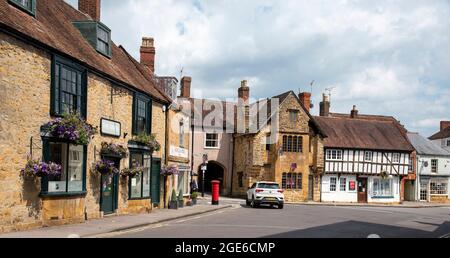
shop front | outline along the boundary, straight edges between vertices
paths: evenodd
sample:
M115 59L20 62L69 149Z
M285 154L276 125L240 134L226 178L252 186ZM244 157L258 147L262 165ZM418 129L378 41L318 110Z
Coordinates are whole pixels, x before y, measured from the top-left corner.
M399 176L391 176L385 177L377 176L355 175L333 174L327 174L322 177L322 201L325 202L360 203L400 203L400 191Z

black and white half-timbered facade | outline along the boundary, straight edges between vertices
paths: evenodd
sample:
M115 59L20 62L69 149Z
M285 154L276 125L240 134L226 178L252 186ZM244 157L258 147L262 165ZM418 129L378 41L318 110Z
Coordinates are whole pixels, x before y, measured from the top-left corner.
M355 115L351 116L340 114L328 114L328 116L315 117L317 121L328 137L324 141L324 172L321 179L321 202L378 203L397 203L401 202L402 190L402 179L407 178L410 171L410 156L413 150L400 124L394 118L363 115L359 116Z

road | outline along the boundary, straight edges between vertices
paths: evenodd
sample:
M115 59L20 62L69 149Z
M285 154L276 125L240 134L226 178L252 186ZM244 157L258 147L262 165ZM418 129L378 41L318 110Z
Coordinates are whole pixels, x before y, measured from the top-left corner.
M183 219L124 232L111 234L105 237L126 238L366 238L370 235L383 238L411 237L428 238L444 237L450 233L450 207L432 208L406 208L384 207L341 207L298 205L286 205L284 210L267 207L255 209L248 208L242 203L235 203L233 208L201 216Z

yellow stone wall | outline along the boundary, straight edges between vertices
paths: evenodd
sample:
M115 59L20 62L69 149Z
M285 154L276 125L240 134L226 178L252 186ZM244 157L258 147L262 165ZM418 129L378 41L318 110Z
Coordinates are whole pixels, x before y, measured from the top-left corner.
M0 232L6 232L31 228L42 225L42 202L38 195L40 191L40 181L23 181L19 176L19 172L25 165L30 148L30 138L33 137L34 149L34 157L41 157L40 126L50 120L50 86L51 58L49 54L39 49L32 47L0 32L0 200Z
M42 144L40 136L40 126L50 121L51 55L43 50L33 47L5 34L0 34L0 190L0 232L5 232L28 229L45 225L54 225L81 222L86 218L97 218L101 216L100 207L100 176L91 170L93 163L101 158L99 152L103 141L126 145L131 138L133 96L131 92L115 87L111 103L111 91L112 83L93 74L88 74L88 94L87 119L92 125L100 127L101 117L120 122L122 127L122 136L117 138L108 136L96 135L87 148L87 170L86 181L87 195L75 197L52 197L40 198L40 179L32 180L19 178L19 172L25 165L30 149L30 140L33 136L33 158L42 158ZM118 213L123 214L149 212L152 208L150 200L128 200L128 178L119 178ZM153 153L155 157L161 158L164 165L165 151L165 115L161 104L154 102L152 112L152 130L163 147L161 151ZM121 160L121 169L128 167L129 158ZM126 132L128 137L123 137Z
M152 104L152 134L156 135L156 139L161 145L160 151L153 153L153 158L161 158L161 167L167 162L166 159L166 113L163 109L163 104L154 101ZM164 179L165 178L161 177L160 202L160 208L164 206Z
M295 96L290 95L280 104L279 115L279 129L276 136L277 141L276 144L272 145L270 151L266 151L265 141L266 137L275 132L270 132L270 124L256 134L244 135L237 136L235 142L235 155L233 187L233 195L238 196L244 196L248 188L254 183L258 181L277 181L281 186L283 173L302 173L302 190L289 190L285 191L286 202L302 202L308 200L309 180L311 173L310 166L317 166L317 162L323 159L323 146L320 145L319 136L310 133L312 130L309 125L310 118L298 102ZM301 136L303 139L303 149L302 153L290 153L286 152L281 156L278 155L278 150L282 147L284 135L290 135ZM314 181L315 185L314 190L314 199L320 199L320 179L317 175ZM295 122L291 122L289 116L289 110L299 110L298 120ZM239 188L238 173L244 172L244 186ZM291 172L291 164L297 163L297 169ZM312 147L310 150L310 140Z

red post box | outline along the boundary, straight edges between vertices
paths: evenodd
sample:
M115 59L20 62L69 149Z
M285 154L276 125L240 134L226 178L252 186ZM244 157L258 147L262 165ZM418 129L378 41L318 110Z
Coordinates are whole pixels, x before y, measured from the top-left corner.
M219 199L220 185L220 181L216 180L215 180L211 182L212 184L212 205L219 205Z

